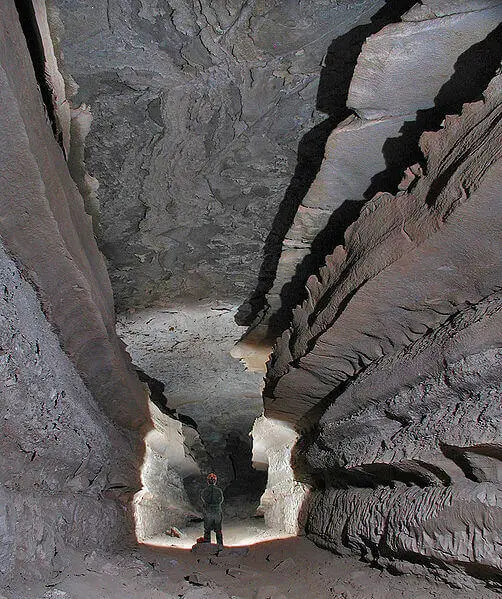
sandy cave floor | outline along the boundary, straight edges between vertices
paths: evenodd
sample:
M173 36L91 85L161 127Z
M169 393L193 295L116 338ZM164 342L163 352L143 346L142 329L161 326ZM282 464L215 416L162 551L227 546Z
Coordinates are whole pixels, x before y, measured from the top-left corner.
M232 550L226 550L218 556L194 554L181 546L187 545L201 533L200 524L184 531L183 538L158 537L151 542L155 545L139 545L134 548L113 553L95 552L85 553L73 552L70 556L70 564L43 581L35 582L24 581L0 591L8 599L267 599L433 599L494 599L501 596L483 587L467 590L459 590L410 575L395 576L371 567L353 558L341 558L317 547L306 538L296 537L263 541L251 546L248 555L234 554ZM226 527L226 544L241 545L246 540L255 540L268 534L260 523L228 523ZM179 546L168 546L175 542Z

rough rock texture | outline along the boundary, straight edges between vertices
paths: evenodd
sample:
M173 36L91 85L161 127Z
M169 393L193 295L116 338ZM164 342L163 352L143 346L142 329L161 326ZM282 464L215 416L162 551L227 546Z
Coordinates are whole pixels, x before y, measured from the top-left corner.
M375 560L382 565L389 565L397 572L425 572L425 565L442 578L458 587L472 587L474 583L458 571L462 568L472 576L491 579L502 570L500 550L502 517L502 485L466 482L452 486L421 488L417 486L396 488L360 489L343 490L333 489L317 494L312 501L308 525L309 535L318 544L345 555L350 550L362 553L369 560Z
M1 297L2 454L0 471L0 570L3 577L58 567L68 545L87 549L121 542L131 530L131 496L140 487L138 430L146 436L143 489L134 497L138 534L143 539L166 531L185 519L196 488L195 450L203 452L194 429L188 442L182 435L188 428L172 417L167 402L147 408L146 390L133 371L115 332L113 299L105 265L94 241L90 219L109 261L122 332L146 380L164 382L172 407L195 420L225 483L227 503L239 516L259 491L260 474L251 474L246 435L258 410L257 379L227 357L239 330L233 322L237 305L252 294L236 318L247 325L266 306L265 336L288 320L289 310L303 292L307 299L295 312L270 364L265 391L267 415L293 422L302 436L292 455L293 428L262 419L254 432L270 481L261 506L269 523L294 531L307 483L315 490L303 505L312 539L336 551L355 550L397 571L433 568L451 583L469 584L463 573L494 581L500 576L501 418L500 420L500 77L493 81L482 101L476 101L499 65L501 2L179 2L178 0L7 2L0 9L0 122L6 143L0 146L0 233L8 255L0 254L4 291ZM306 276L326 264L303 291ZM71 110L66 99L81 87ZM64 91L60 70L66 57Z
M500 368L502 335L500 178L502 174L502 75L497 75L490 84L481 101L464 106L461 116L447 116L442 130L424 134L419 142L426 158L425 166L414 165L407 170L397 195L379 193L363 209L359 218L347 231L344 246L337 247L318 274L309 278L307 289L308 299L294 311L292 328L282 335L270 362L265 391L266 415L296 422L298 427L312 428L303 438L298 451L311 475L327 489L316 493L309 514L308 530L316 541L330 548L348 547L394 567L401 561L432 565L450 581L459 580L458 569L482 578L500 577L500 467L502 434Z
M185 525L187 520L193 513L183 482L185 478L200 474L198 465L186 445L182 423L162 413L154 404L149 403L154 427L145 437L146 449L142 471L142 488L135 497L134 502L136 529L136 535L139 540L144 540L169 531L174 526L179 527Z
M31 60L13 0L3 4L0 16L0 127L7 142L0 145L0 165L2 193L0 207L0 234L8 251L19 261L25 274L36 286L47 317L57 330L62 346L73 362L84 381L107 414L124 426L138 428L148 421L145 391L132 370L114 329L115 321L112 292L104 261L96 246L89 218L84 212L82 200L70 176L60 148L54 138L44 112Z
M100 244L110 263L110 272L118 308L164 305L178 298L242 301L253 291L260 267L262 248L281 200L295 170L298 141L327 115L345 109L345 98L339 100L328 84L317 100L320 65L332 40L344 34L358 22L366 26L370 17L384 5L383 0L294 2L227 0L208 2L169 0L120 0L112 2L81 3L70 0L52 0L66 31L61 37L65 68L80 86L74 101L90 104L94 120L86 141L88 169L99 180ZM334 123L326 122L307 144L299 179L322 155L322 146ZM347 39L341 62L328 78L335 88L343 76L343 60L351 64L354 45L363 43Z
M258 513L264 516L266 525L270 528L292 534L302 533L304 524L303 517L306 500L309 489L306 485L296 480L292 464L292 450L298 438L297 433L290 427L281 422L263 417L256 420L252 430L253 444L253 466L257 469L266 469L268 473L266 490L261 497Z
M292 308L306 298L304 288L308 276L322 266L325 256L343 241L344 230L357 218L363 204L379 191L396 191L403 169L422 158L417 141L422 132L438 128L445 115L459 112L463 102L477 100L500 64L502 44L500 27L496 29L502 18L501 2L476 3L429 2L425 0L422 6L418 4L402 17L402 22L389 24L367 39L358 58L348 92L347 105L353 112L328 136L323 163L317 176L299 206L284 237L273 284L266 297L267 309L261 321L257 318L254 328L233 353L245 359L261 343L270 348L276 334L288 326Z
M131 354L133 361L163 384L167 407L177 412L181 417L188 416L196 427L209 456L195 453L204 473L213 470L217 473L220 483L226 490L227 503L233 500L245 511L250 500L257 506L265 475L252 471L249 433L256 417L263 410L260 392L261 376L247 372L242 365L228 354L244 329L235 326L236 307L222 302L211 304L145 310L119 314L117 330ZM190 497L198 506L201 480L193 480Z
M462 118L448 117L443 130L422 136L421 146L427 159L425 175L417 164L408 171L397 196L386 193L379 194L365 206L359 219L347 232L344 246L337 247L317 277L310 277L308 285L309 299L295 310L292 329L284 334L270 366L265 394L272 399L265 405L272 414L277 410L288 413L288 400L295 402L294 417L297 421L308 409L374 361L433 334L441 326L452 326L451 317L466 310L469 316L477 304L497 291L500 284L500 225L499 212L500 138L500 75L487 90L486 100L465 107ZM298 390L305 390L304 396L299 398ZM481 334L480 348L484 342Z
M35 2L33 13L21 11L24 33L13 1L7 1L0 8L0 177L1 295L0 304L1 447L0 456L0 573L3 580L14 574L34 576L64 563L67 547L107 547L133 537L132 498L141 485L139 474L142 455L138 427L150 428L146 388L138 381L114 329L113 299L104 261L98 250L82 200L70 176L57 137L64 145L69 129L60 137L50 96L43 89L56 90L57 73L42 2ZM25 36L31 37L29 51ZM46 77L45 84L35 77Z
M245 330L232 321L247 322L252 305L236 312L235 308L255 293L258 279L269 277L268 255L276 249L279 228L307 190L320 165L327 135L347 112L345 104L350 75L363 39L376 28L370 20L385 4L384 0L278 2L274 0L205 2L170 0L119 0L112 2L81 3L68 0L52 0L49 4L52 29L61 50L59 61L72 97L75 80L79 91L72 99L72 131L69 164L92 217L100 246L107 258L118 312L125 325L119 329L138 368L165 384L169 405L194 418L219 474L227 485L240 473L242 480L257 481L249 467L250 450L248 436L255 418L261 413L260 376L249 374L227 354ZM330 49L333 38L343 37L356 23L361 30ZM217 318L222 304L233 311ZM164 319L163 310L178 314Z
M0 302L0 390L1 419L0 424L0 577L4 582L12 573L35 576L44 570L64 565L66 545L88 548L107 547L124 541L132 527L132 515L128 502L135 490L137 459L128 440L111 422L88 391L68 358L61 349L57 338L44 316L34 290L21 276L16 266L0 248L1 297Z

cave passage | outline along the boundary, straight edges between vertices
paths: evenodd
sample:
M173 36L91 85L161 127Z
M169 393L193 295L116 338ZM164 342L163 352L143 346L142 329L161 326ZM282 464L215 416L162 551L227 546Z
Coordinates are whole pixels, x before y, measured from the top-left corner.
M502 589L502 270L502 202L502 0L361 0L357 2L250 0L3 0L0 4L0 580L0 599L409 599L495 599ZM201 493L213 472L223 493L223 543L204 543Z

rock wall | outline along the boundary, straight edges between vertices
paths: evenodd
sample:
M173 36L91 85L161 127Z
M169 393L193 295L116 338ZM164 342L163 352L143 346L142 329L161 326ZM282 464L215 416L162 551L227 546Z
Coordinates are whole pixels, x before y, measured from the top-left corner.
M406 12L404 4L400 22L388 24L383 22L362 46L345 99L350 112L329 135L324 150L324 160L315 179L297 208L283 239L274 280L266 296L267 311L261 321L257 318L254 327L233 352L252 364L256 346L261 347L261 356L267 355L277 334L288 328L293 308L305 299L305 285L308 277L322 266L325 256L343 241L343 235L348 226L357 219L363 205L378 191L396 192L404 169L422 158L417 140L424 131L437 129L446 115L459 112L463 103L478 99L499 66L502 54L502 39L499 24L502 17L501 2L474 2L456 3L424 0ZM357 26L351 33L356 36Z
M322 2L315 0L296 2L221 0L208 2L169 0L125 0L91 3L50 0L66 30L60 37L65 69L79 85L78 94L72 99L75 106L82 101L91 107L94 121L86 141L86 162L91 173L99 180L100 244L110 263L110 274L119 310L214 300L242 303L253 291L262 263L262 248L296 167L298 143L302 136L324 120L328 104L322 96L316 109L320 65L333 38L346 33L356 22L366 23L386 3L382 0ZM333 126L330 121L311 137L301 170L318 169L326 136ZM297 201L289 196L284 203Z
M35 291L23 278L16 265L1 247L0 256L1 297L0 302L0 400L1 412L0 429L0 579L3 583L10 575L35 576L64 564L66 545L85 548L107 547L123 543L132 535L133 522L129 503L135 490L138 463L129 439L108 418L85 386L68 357L62 350L57 337L43 314Z
M61 148L55 140L42 103L32 62L13 0L2 4L0 27L0 55L1 101L0 122L5 142L0 146L0 167L2 175L2 192L0 208L0 234L7 249L19 262L24 273L35 285L47 317L56 329L63 347L94 396L108 415L123 426L138 429L148 421L145 390L136 377L116 333L113 298L105 263L96 245L89 217L84 210L83 202L68 171Z
M189 517L195 516L184 483L184 478L198 476L200 472L197 462L186 443L186 437L190 438L190 433L180 422L162 413L154 404L149 403L154 428L145 437L146 450L142 470L142 488L134 497L134 506L137 538L141 541L147 541L155 536L169 534L172 527L184 527ZM193 443L198 440L198 433L192 428Z
M501 484L467 482L451 486L421 488L416 486L397 488L381 487L375 490L365 489L337 490L333 489L316 495L312 502L308 526L309 536L319 545L343 555L351 551L360 553L369 561L388 567L396 573L433 574L459 588L476 588L474 581L468 576L490 580L496 585L502 565L498 548L501 542L500 527L502 523Z
M501 414L501 244L502 222L500 209L502 82L500 73L491 81L481 101L464 105L461 115L447 116L439 131L423 133L419 143L426 160L408 168L396 194L381 192L365 205L358 220L345 232L345 244L326 257L326 265L307 281L307 300L294 310L292 325L279 340L270 361L264 394L267 416L291 421L304 433L297 448L302 464L297 474L316 481L306 529L316 542L340 552L349 549L395 569L424 571L425 565L453 584L466 584L464 574L492 580L500 580ZM335 167L328 152L318 178ZM375 99L367 104L379 108Z
M60 91L43 2L25 3L18 14L14 1L8 0L0 8L0 179L1 294L0 303L0 409L0 577L3 582L13 575L36 576L65 564L67 546L91 548L115 546L133 540L132 498L141 485L140 474L143 453L139 429L151 428L145 387L138 381L114 329L115 320L111 288L103 258L97 247L83 202L70 176L63 156L69 130L68 111L61 110L56 124L50 104L56 96L40 93L44 85L55 93ZM36 77L47 77L44 83Z
M397 197L387 193L379 194L365 206L358 221L348 229L344 247L340 246L326 259L327 265L308 281L308 300L295 310L292 329L283 335L270 365L265 393L270 399L266 405L269 411L280 410L297 420L328 394L367 367L372 362L415 342L449 322L449 318L478 303L495 292L499 283L499 252L498 187L497 178L500 168L499 119L500 109L500 75L486 91L486 101L466 106L462 117L447 117L444 130L422 136L421 145L427 160L424 170L417 164L408 169ZM316 356L323 372L314 373ZM294 409L288 410L288 400L296 404Z
M268 475L266 488L261 498L257 513L263 515L266 524L269 529L280 531L295 535L303 533L305 509L306 502L309 491L308 486L296 480L292 462L292 451L298 438L298 434L284 423L261 416L256 421L252 429L253 445L253 468L267 470Z

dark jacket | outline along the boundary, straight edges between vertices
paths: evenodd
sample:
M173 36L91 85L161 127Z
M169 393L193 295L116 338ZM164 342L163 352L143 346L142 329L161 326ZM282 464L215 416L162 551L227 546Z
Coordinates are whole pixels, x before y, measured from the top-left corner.
M224 500L223 494L220 488L215 485L209 485L201 492L201 499L203 504L203 508L205 512L213 514L221 514L221 506Z

